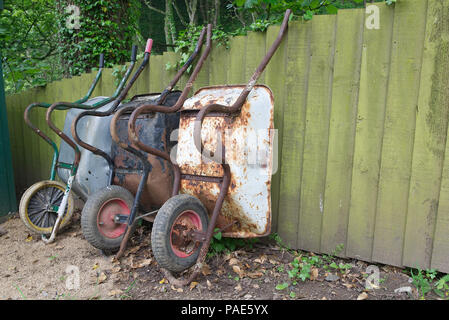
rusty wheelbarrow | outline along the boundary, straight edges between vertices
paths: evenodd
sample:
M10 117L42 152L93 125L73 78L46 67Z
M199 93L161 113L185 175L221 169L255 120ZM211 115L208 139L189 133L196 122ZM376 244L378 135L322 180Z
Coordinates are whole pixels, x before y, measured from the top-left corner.
M86 110L97 109L103 106L107 106L114 98L97 97L88 101L88 103L82 104L76 103L58 102L51 105L48 109L46 115L46 121L48 125L73 151L74 155L68 162L59 159L59 163L64 164L58 166L58 170L65 169L68 171L68 180L61 179L66 182L65 189L57 189L48 183L44 185L43 194L38 197L38 204L42 207L41 211L46 213L46 219L43 221L52 222L49 226L50 234L49 238L45 237L49 232L43 232L42 239L45 243L49 243L53 242L59 229L65 225L73 209L73 196L71 192L73 183L77 174L81 153L77 145L60 129L52 122L51 116L54 110L60 109L81 110ZM136 61L137 46L133 46L132 53L131 63L120 84L118 89L120 93L114 102L123 100L129 89L135 81L142 68L142 65L125 88L122 89L131 73ZM62 142L60 156L67 156L67 150L64 150L64 146ZM54 200L56 208L52 207L52 204L47 202L43 196Z
M130 140L141 150L161 158L172 164L175 178L172 197L165 202L155 217L151 237L152 248L154 255L170 282L176 285L185 285L191 282L201 270L209 248L210 242L216 228L223 232L223 236L234 237L257 237L269 235L271 225L271 196L270 191L272 168L273 138L273 97L270 88L255 83L280 44L287 28L291 10L287 10L278 35L268 52L246 85L238 85L207 87L199 90L180 107L180 123L176 156L173 157L142 142L137 131L136 120L143 115L154 112L166 112L164 108L156 105L143 105L133 112L128 123ZM172 273L180 273L192 267L191 273L177 278Z
M51 167L49 180L41 181L34 184L25 191L21 198L19 209L20 216L27 228L34 232L45 234L51 233L57 217L59 208L67 185L55 180L56 171L64 169L70 171L74 168L68 161L64 161L63 157L64 153L64 142L61 143L60 149L58 149L57 144L36 126L32 122L30 116L32 110L38 107L55 110L65 110L74 108L79 109L95 109L107 104L114 100L122 90L134 66L134 62L132 62L116 90L111 97L97 97L89 99L98 83L102 75L104 64L104 55L100 53L99 69L86 95L73 103L58 103L54 104L42 103L34 103L28 106L24 113L24 118L25 122L32 130L49 144L53 150L53 159ZM73 199L68 197L66 205L67 206L65 214L61 224L63 226L68 224L73 213ZM137 47L133 47L132 58L135 57ZM67 180L62 179L67 183Z
M107 178L106 184L95 182L96 191L89 194L81 215L81 223L83 234L91 245L107 252L117 250L122 242L128 224L140 218L152 221L152 216L155 212L170 196L173 183L173 174L169 164L134 148L129 144L128 139L127 125L130 113L140 106L150 103L156 103L162 105L164 109L169 110L182 106L200 69L210 50L212 26L203 29L193 53L162 93L157 93L134 96L129 103L122 104L103 113L99 112L83 112L76 117L72 124L72 134L76 142L92 155L101 161L107 172L99 174ZM170 134L179 127L179 114L155 114L142 116L136 121L140 137L147 143L159 150L166 151L171 149ZM83 116L110 117L110 132L114 143L108 145L110 152L105 148L96 147L83 141L78 134L78 123ZM176 84L195 59L203 45L207 30L207 45L183 91L172 91ZM86 167L90 171L94 171L90 161ZM138 209L146 213L136 217ZM97 176L99 171L97 166L96 171ZM105 118L103 125L107 124Z

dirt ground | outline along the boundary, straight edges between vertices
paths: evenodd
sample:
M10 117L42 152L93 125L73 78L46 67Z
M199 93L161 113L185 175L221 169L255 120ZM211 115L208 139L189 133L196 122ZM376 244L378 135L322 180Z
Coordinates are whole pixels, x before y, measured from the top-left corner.
M377 289L365 290L368 264L362 261L334 258L337 264L342 263L350 265L350 269L332 273L323 269L312 270L312 278L292 285L287 273L295 256L292 252L280 248L274 240L259 241L250 247L242 248L230 253L217 255L209 259L202 275L188 287L176 288L167 282L152 255L150 241L151 225L144 225L138 228L128 247L127 252L120 262L89 245L82 235L77 213L68 229L64 230L53 244L45 245L38 236L30 233L16 215L0 226L8 232L0 237L0 299L134 299L138 300L159 299L190 299L285 300L300 299L323 300L364 300L393 299L398 300L417 299L417 291L411 283L411 279L400 268L378 265L381 280ZM397 293L394 289L410 287L410 292ZM290 284L284 288L277 286L284 283Z

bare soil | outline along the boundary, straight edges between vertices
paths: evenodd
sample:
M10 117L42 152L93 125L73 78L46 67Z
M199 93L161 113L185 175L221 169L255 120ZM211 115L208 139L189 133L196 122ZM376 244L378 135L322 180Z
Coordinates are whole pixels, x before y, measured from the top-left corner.
M368 264L362 261L334 258L337 264L341 262L351 264L351 270L332 274L321 268L314 271L313 280L300 281L281 290L275 288L278 284L291 283L287 273L296 253L282 249L273 241L267 239L257 242L250 248L242 248L230 253L218 255L209 259L200 277L188 287L178 288L170 284L164 277L152 255L150 241L151 225L140 226L131 240L124 257L118 261L89 245L82 235L79 223L79 213L76 213L70 227L60 233L53 244L45 245L38 236L28 231L16 214L1 226L7 234L0 235L0 299L177 299L191 299L286 300L302 299L321 300L347 300L366 299L371 300L388 299L401 300L418 298L417 291L410 282L410 278L400 268L378 265L381 279L378 289L366 290L365 285ZM411 293L395 293L396 288L411 287ZM79 269L79 286L75 285ZM434 298L430 295L426 298Z

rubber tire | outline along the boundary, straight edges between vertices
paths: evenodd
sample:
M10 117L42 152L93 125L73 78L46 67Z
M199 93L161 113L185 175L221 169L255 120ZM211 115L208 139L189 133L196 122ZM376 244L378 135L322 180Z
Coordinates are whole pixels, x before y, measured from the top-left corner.
M115 238L108 238L101 234L97 226L97 217L100 210L104 203L109 200L115 198L122 199L127 205L130 210L131 210L134 200L134 196L126 189L120 186L112 185L98 191L90 196L87 200L83 208L81 215L81 225L83 234L87 241L93 246L101 250L108 252L113 252L119 249L123 236Z
M173 272L180 272L189 268L195 264L201 248L201 246L191 255L185 258L178 257L172 250L170 240L170 234L172 226L178 216L183 212L187 210L194 210L200 217L203 229L203 232L206 232L208 226L209 220L206 208L204 206L199 199L193 196L185 194L181 194L173 197L166 201L163 206L159 209L154 221L151 236L151 240L153 253L156 260L161 267Z
M29 187L24 193L21 198L19 206L19 214L21 219L27 228L32 231L39 234L50 234L53 228L42 228L37 226L32 223L28 216L28 209L29 202L34 195L39 191L45 188L54 187L58 188L64 192L66 188L65 184L61 182L52 180L44 180L36 183ZM74 199L71 191L69 194L66 212L60 225L59 230L61 230L69 224L74 211Z

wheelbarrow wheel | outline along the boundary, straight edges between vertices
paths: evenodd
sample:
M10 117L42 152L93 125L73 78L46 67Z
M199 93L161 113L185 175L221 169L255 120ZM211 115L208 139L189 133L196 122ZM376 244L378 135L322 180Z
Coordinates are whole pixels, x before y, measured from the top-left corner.
M166 201L157 214L154 221L151 237L152 248L155 258L160 266L172 272L180 272L190 267L195 264L201 248L201 243L192 239L192 231L202 232L205 233L208 226L208 216L207 211L201 201L191 195L181 194L173 197Z
M113 219L119 214L122 216L129 216L130 214L134 199L133 195L126 189L120 186L113 185L100 190L89 197L85 204L81 214L81 225L83 234L87 241L93 246L107 252L116 251L120 246L126 227L126 223L118 223Z
M21 198L19 206L19 214L21 219L27 228L32 231L41 234L50 234L57 218L57 211L65 192L66 185L57 181L47 180L35 183L25 191ZM72 193L70 193L68 198L67 207L59 228L60 230L68 225L73 214L74 208L74 201Z

